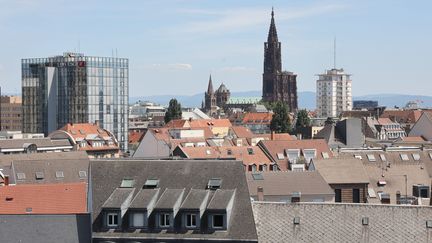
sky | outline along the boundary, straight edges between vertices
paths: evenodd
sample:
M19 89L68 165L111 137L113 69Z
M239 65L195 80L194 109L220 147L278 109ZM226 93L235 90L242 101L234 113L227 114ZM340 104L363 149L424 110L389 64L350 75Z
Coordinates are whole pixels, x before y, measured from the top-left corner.
M333 67L333 41L336 36L336 66L352 74L354 96L370 94L391 93L421 95L431 95L432 81L429 72L432 68L432 1L365 0L361 1L303 0L260 1L252 0L237 1L227 0L175 0L169 1L157 0L137 1L127 0L74 1L58 0L0 0L0 85L5 93L21 93L21 71L20 62L21 58L56 56L68 51L78 51L91 56L111 56L117 51L117 56L129 58L129 93L130 97L167 94L172 95L191 95L204 92L207 88L208 78L211 73L215 89L223 82L232 92L261 90L262 82L264 43L267 37L272 5L275 11L275 18L279 40L282 44L282 68L297 74L298 91L315 91L317 74Z

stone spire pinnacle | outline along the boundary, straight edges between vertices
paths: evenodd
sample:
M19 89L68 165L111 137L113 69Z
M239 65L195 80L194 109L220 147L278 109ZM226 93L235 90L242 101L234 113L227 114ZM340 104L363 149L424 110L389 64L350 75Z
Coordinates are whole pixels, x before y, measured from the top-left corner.
M274 17L274 11L272 6L271 18L271 22L268 35L268 43L275 42L277 43L278 41L277 32Z
M213 94L214 93L212 81L211 74L210 75L209 80L207 93L209 94Z

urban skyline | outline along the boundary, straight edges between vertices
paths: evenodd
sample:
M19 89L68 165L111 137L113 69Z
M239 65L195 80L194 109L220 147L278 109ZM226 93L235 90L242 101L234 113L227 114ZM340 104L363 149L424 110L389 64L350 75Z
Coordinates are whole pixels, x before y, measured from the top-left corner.
M415 5L402 2L384 1L377 3L370 1L360 3L352 1L295 1L288 3L277 1L270 3L261 1L235 2L229 4L209 1L201 2L192 1L188 2L176 1L170 3L129 1L129 4L114 3L103 5L98 1L84 4L66 3L46 8L51 1L38 1L1 2L0 18L3 23L0 27L6 37L2 41L4 50L0 60L0 83L6 93L19 93L20 59L53 55L67 51L80 51L89 55L104 56L118 55L130 59L130 96L169 94L192 94L199 93L206 88L208 75L212 74L215 81L224 83L234 92L244 90L260 90L262 71L262 44L265 40L271 6L274 5L280 38L284 46L282 53L284 70L295 70L298 75L298 91L315 91L316 74L333 67L333 38L337 36L337 67L349 70L354 75L353 96L380 93L407 93L417 95L429 95L423 87L427 85L428 58L432 53L428 45L432 38L431 33L423 30L432 22L427 12L429 2L423 1ZM73 18L65 18L57 14L66 11L75 13ZM43 43L30 42L24 36L29 35ZM406 89L406 82L414 82L418 85ZM39 29L27 26L29 19L35 24ZM53 38L45 38L54 33L61 33ZM99 23L106 23L110 28L100 27Z

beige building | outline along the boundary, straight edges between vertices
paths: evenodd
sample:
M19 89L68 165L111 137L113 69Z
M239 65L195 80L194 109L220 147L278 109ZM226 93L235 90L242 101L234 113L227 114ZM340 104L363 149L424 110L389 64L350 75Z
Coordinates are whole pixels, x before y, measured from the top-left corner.
M20 96L1 96L0 118L1 120L1 131L21 131L22 125L22 100Z
M317 112L317 116L321 118L332 117L338 117L343 111L347 111L352 110L352 99L351 84L352 82L350 74L346 74L343 69L338 69L334 68L326 71L327 72L323 74L318 74L319 78L317 81L316 94Z

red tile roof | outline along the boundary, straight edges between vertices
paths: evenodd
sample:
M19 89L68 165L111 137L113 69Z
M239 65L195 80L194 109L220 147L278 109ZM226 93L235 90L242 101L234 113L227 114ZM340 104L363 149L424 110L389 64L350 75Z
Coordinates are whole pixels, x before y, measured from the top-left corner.
M239 138L250 138L254 137L254 135L247 127L241 126L234 126L231 128L235 135Z
M5 186L0 187L0 214L70 214L87 213L87 183L71 183L69 184L54 184L32 185L27 185Z
M189 122L188 120L176 119L174 120L172 120L166 124L165 125L164 127L169 128L181 128L190 127Z
M139 143L142 139L145 133L143 132L145 131L130 131L129 134L129 144L132 144Z
M232 127L232 126L231 122L227 119L202 119L198 120L194 120L190 121L190 127L193 128L213 127Z
M244 117L243 118L243 124L270 124L273 114L271 113L246 113Z
M390 118L391 120L395 120L400 123L415 123L420 117L422 113L422 111L420 110L385 110L381 116L381 118Z
M423 137L419 136L414 136L410 137L402 137L402 141L409 142L424 142L426 141Z

